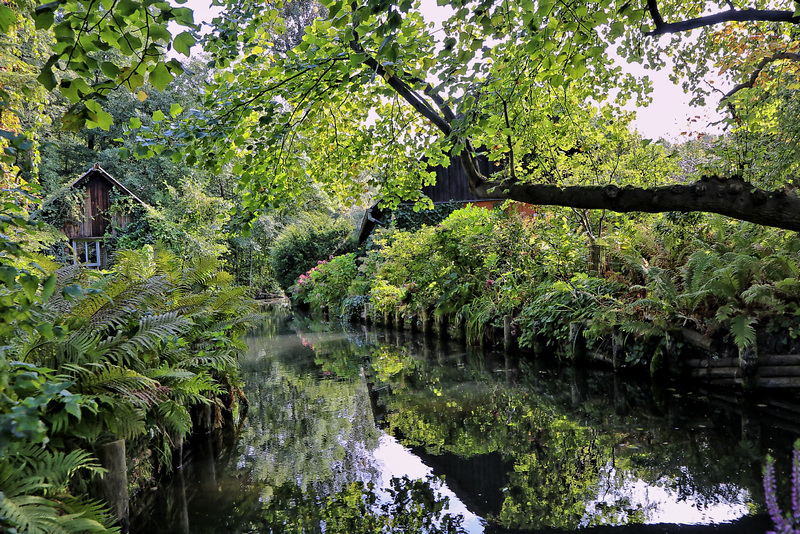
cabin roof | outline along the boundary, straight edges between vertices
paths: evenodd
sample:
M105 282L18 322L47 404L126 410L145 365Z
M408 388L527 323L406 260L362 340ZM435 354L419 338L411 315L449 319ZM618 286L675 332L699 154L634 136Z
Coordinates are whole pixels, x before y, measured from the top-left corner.
M136 195L118 181L106 171L100 167L99 163L96 163L92 168L69 184L67 187L70 189L82 185L94 176L98 176L104 179L120 190L134 199L143 206L147 206L148 205Z

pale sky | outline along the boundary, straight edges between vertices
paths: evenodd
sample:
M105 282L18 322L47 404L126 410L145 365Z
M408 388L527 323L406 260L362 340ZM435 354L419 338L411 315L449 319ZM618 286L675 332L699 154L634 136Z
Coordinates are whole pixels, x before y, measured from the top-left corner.
M665 69L658 72L646 71L638 65L628 64L621 61L624 70L637 75L648 74L653 81L654 89L652 95L653 103L645 108L634 108L637 114L633 125L643 136L656 140L662 137L670 141L679 142L688 138L687 134L695 134L699 132L720 133L719 129L708 125L721 119L716 110L717 101L712 94L708 100L710 104L705 108L689 107L690 95L684 94L682 89L669 80L669 71ZM435 0L422 0L424 16L438 25L452 12L448 6L437 6ZM210 0L189 0L185 5L193 9L195 14L195 22L210 21L220 10L210 10Z

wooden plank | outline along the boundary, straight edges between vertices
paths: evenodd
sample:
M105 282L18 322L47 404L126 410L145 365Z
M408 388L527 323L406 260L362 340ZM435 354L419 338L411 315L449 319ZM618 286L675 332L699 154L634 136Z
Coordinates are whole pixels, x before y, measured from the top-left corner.
M728 367L739 365L739 357L728 357L726 358L722 358L714 359L710 358L694 359L690 359L686 360L686 366L690 368Z
M800 366L790 366L787 365L783 366L759 366L758 371L759 375L763 377L800 377Z
M768 355L768 356L759 356L759 365L764 366L800 366L800 355Z
M717 378L709 381L709 383L713 385L726 386L742 386L742 378Z
M707 368L694 369L690 370L691 377L705 378L714 378L718 377L729 378L736 378L741 377L741 371L739 367L711 367Z
M714 352L714 344L711 339L698 332L684 327L681 330L684 339L694 345L710 352Z
M765 388L800 388L800 377L765 377L760 380L760 387Z

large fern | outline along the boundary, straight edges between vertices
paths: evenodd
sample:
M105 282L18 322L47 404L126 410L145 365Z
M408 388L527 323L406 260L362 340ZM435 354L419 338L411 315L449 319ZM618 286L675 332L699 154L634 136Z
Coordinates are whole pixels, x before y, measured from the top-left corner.
M33 534L59 534L73 532L117 533L119 529L110 527L112 520L96 501L71 497L66 492L67 484L77 471L83 470L90 474L98 474L103 472L95 460L84 450L76 450L69 453L51 451L36 445L17 442L10 447L0 464L0 527Z

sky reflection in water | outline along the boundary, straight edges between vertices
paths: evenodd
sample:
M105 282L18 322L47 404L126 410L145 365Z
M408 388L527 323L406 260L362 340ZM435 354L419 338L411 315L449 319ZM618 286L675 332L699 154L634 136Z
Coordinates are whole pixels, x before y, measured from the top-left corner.
M248 338L249 354L241 360L250 408L234 459L217 471L216 499L231 498L234 519L219 520L256 524L257 509L242 512L242 494L256 492L261 506L274 501L276 488L288 483L325 495L337 493L354 481L375 484L376 489L388 488L393 477L423 478L431 474L446 476L439 492L450 499L450 513L464 517L463 527L470 533L516 531L540 532L610 525L670 523L709 525L737 520L758 509L762 452L740 441L745 420L709 410L704 412L674 393L650 391L649 387L577 370L547 368L449 344L429 342L397 333L336 330L329 333L320 323L286 319L268 324ZM221 480L226 475L237 479L229 485Z

